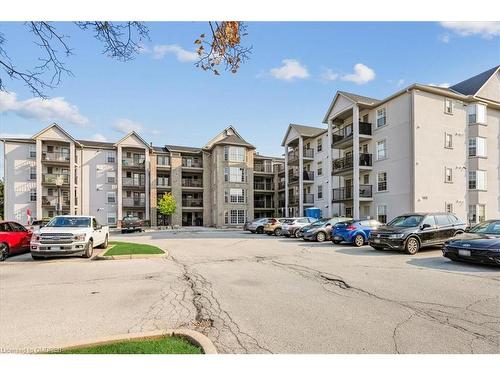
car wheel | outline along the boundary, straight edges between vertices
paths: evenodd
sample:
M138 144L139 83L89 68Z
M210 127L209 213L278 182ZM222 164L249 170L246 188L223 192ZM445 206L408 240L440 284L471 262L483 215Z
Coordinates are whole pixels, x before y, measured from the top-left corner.
M342 242L339 240L332 240L332 243L336 244L340 244Z
M417 238L415 237L410 237L406 242L405 249L406 253L413 255L417 253L419 251L420 245L420 244Z
M273 235L273 232L267 232L265 233L269 236Z
M102 249L106 249L108 246L108 235L106 235L104 243L100 245L101 250Z
M256 234L262 234L264 232L264 228L262 227L258 227L256 232L258 233Z
M5 243L1 243L0 246L0 261L3 261L8 257L9 253L9 248L7 244Z
M291 236L295 238L299 238L298 237L297 235L299 230L298 229L294 231Z
M31 254L32 259L35 260L41 260L43 257Z
M364 245L364 237L361 235L359 234L355 236L354 241L355 246L360 247Z
M92 256L93 252L93 241L91 240L89 240L85 249L85 252L83 256L85 258L90 258Z
M325 233L323 232L318 232L316 235L316 241L319 242L324 242L326 238Z
M277 236L281 236L282 231L281 228L276 228L274 231L274 235Z

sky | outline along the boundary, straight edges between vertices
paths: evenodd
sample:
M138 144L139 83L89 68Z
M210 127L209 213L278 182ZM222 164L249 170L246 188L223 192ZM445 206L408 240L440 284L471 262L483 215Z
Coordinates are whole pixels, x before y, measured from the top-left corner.
M281 141L290 122L320 127L324 115L337 89L377 98L383 98L413 83L448 85L456 83L488 69L500 63L500 23L467 22L429 23L364 22L250 22L242 44L253 48L250 60L243 64L236 75L225 71L219 77L195 67L194 41L200 34L208 32L208 22L163 22L149 24L151 40L143 43L143 51L133 61L119 62L102 54L103 47L89 32L85 32L70 23L53 23L55 27L70 37L68 41L74 54L63 60L74 75L64 76L57 88L44 90L48 100L36 99L21 82L9 79L5 72L0 70L0 77L8 92L0 92L0 137L10 136L29 137L53 122L57 122L76 138L115 142L134 129L147 141L157 145L172 144L200 147L230 124L262 154L279 156L283 153ZM34 67L41 52L22 22L0 22L0 32L5 40L3 47L16 66L28 68Z

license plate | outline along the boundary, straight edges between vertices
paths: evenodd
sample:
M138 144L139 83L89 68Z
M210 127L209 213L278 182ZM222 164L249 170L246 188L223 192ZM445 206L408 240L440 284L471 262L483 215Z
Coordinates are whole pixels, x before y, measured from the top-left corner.
M57 251L61 249L60 248L59 246L51 246L51 250Z
M458 252L459 256L463 256L470 257L471 255L471 251L469 250L465 250L459 249Z
M374 239L374 241L372 242L376 243L380 243L380 239Z

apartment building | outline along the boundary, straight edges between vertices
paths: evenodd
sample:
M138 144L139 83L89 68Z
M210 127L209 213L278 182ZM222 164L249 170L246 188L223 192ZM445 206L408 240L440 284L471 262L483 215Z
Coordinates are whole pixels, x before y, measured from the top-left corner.
M343 215L359 218L375 218L385 222L404 212L423 211L444 211L453 212L464 220L473 223L486 219L500 217L500 74L498 66L448 88L414 84L383 99L377 99L342 91L336 93L323 119L326 128L305 127L293 124L289 126L282 144L285 149L285 179L288 186L285 211L290 215L303 214L304 207L313 206L321 208L324 216ZM323 179L307 174L320 172L326 174ZM307 180L310 176L317 182L315 187ZM295 178L298 182L295 189L291 184ZM318 148L322 149L323 155L319 156Z
M29 139L4 139L5 215L7 219L26 223L30 212L32 218L49 218L59 214L84 214L96 216L100 223L120 226L122 217L135 216L150 221L152 226L174 225L231 227L243 225L247 220L263 216L274 216L279 208L277 185L279 169L283 170L283 159L258 155L254 146L245 141L232 126L225 129L201 148L171 145L155 146L147 142L133 131L115 143L76 140L58 124L52 124ZM177 203L176 213L170 218L165 217L157 210L158 200L167 192L171 192Z

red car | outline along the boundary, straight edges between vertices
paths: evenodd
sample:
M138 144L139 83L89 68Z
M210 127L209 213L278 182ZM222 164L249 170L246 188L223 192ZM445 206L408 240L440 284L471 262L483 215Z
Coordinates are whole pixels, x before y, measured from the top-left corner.
M25 227L18 223L10 221L0 221L0 261L5 260L9 255L18 254L22 252L29 251L30 247L30 242L32 234L32 231L25 228Z

